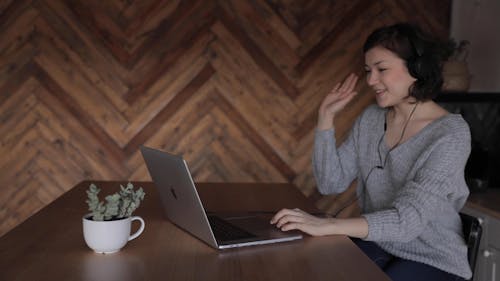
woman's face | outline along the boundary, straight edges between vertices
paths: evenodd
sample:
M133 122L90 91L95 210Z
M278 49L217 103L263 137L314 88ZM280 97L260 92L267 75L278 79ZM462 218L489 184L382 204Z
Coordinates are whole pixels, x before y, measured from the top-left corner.
M404 102L408 102L407 98L409 94L409 87L417 80L409 74L405 61L397 56L395 53L383 47L378 46L368 50L365 54L365 67L367 83L374 89L376 98L378 105L385 108L386 107L395 106Z

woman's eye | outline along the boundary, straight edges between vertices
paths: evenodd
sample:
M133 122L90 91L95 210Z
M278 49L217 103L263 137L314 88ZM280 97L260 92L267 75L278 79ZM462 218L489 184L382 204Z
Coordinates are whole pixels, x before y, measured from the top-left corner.
M380 71L378 72L383 72L388 69L382 68L378 70Z
M365 71L364 69L365 73L370 73L372 71L369 69L365 69Z

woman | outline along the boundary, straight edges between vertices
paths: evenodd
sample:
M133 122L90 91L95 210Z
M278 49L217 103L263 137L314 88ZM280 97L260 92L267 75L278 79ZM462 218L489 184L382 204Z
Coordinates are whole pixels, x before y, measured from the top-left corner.
M364 46L366 81L373 90L377 104L367 108L356 121L348 138L340 147L336 148L333 125L336 116L355 95L356 75L352 74L341 84L337 84L320 105L313 157L313 169L319 191L324 194L343 192L353 180L357 178L357 192L362 212L360 217L343 219L314 217L300 210L282 209L270 221L283 231L297 229L312 235L344 234L353 237L354 242L394 280L462 280L471 276L466 247L462 234L459 212L466 200L469 192L464 179L464 168L470 152L470 132L467 124L460 115L449 113L431 100L440 90L442 82L438 44L427 37L416 27L408 24L397 24L375 30L367 39Z

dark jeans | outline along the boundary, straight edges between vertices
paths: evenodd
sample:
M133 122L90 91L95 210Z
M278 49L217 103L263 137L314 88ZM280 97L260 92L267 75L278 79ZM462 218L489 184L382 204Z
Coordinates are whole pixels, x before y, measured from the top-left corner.
M445 281L449 280L452 281L465 280L465 279L438 269L429 265L396 257L386 252L376 244L376 243L355 238L351 238L352 241L394 281L404 280L405 281L416 281L421 280L430 281L434 280Z

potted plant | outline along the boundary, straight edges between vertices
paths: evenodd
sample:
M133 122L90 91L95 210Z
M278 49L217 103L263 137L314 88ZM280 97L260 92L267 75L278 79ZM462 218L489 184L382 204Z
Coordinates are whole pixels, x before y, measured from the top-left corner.
M466 91L469 89L471 76L469 72L467 62L468 50L470 43L466 40L462 40L458 42L453 39L450 39L445 47L446 51L445 57L448 59L444 62L442 71L443 77L443 85L442 89L445 91Z
M144 220L138 216L132 216L132 213L140 206L140 202L144 199L145 194L142 188L135 190L132 183L128 183L126 187L120 185L120 191L105 197L105 202L99 200L98 194L100 190L96 185L92 183L86 193L88 197L86 201L91 212L83 217L83 229L85 241L89 247L98 253L113 253L118 251L129 241L139 236L144 229L145 225ZM136 220L141 223L140 229L130 236L131 227L131 223Z

